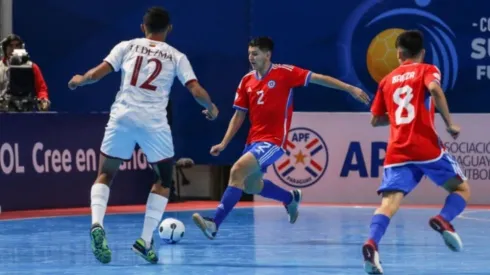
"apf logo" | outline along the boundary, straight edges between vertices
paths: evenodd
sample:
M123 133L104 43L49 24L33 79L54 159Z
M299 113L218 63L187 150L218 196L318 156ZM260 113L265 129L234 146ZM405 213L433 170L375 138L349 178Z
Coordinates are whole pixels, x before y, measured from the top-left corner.
M407 7L399 8L400 4L396 1L391 2L375 0L365 0L351 13L341 31L339 47L341 60L340 64L344 79L352 83L358 83L365 90L371 90L366 87L369 80L358 75L366 75L366 71L356 72L354 68L367 68L367 74L377 83L390 72L399 65L396 55L395 42L398 35L406 29L418 29L423 32L426 39L426 62L436 65L442 71L442 85L445 91L454 88L458 74L458 57L454 43L455 35L451 28L440 18L427 10L430 6L432 0L413 0L413 7ZM364 52L364 56L353 56L353 52ZM354 64L359 60L367 64ZM362 49L353 50L353 45ZM380 13L379 8L386 9ZM392 9L386 7L393 4ZM370 12L376 6L376 11Z
M286 154L273 165L275 172L280 179L286 184L293 187L302 188L310 186L316 183L322 177L326 170L328 163L328 150L326 145L321 136L313 130L302 127L290 129L286 143Z

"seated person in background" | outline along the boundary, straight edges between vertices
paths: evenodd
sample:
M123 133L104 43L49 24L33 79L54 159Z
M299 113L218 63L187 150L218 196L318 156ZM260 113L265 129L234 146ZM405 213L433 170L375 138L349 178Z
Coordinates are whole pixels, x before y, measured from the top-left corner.
M33 111L37 104L37 108L42 111L47 111L50 106L50 102L48 98L48 91L47 86L40 69L38 65L29 60L29 56L24 49L24 44L21 38L15 34L11 34L0 42L3 57L0 63L0 111Z

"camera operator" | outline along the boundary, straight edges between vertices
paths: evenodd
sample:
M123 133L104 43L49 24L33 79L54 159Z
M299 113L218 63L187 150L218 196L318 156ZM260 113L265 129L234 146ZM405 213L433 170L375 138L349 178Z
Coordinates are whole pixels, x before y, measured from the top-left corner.
M50 102L48 98L48 91L47 86L40 69L39 66L31 61L28 54L25 49L23 40L17 35L11 34L0 42L3 57L0 63L0 111L8 111L19 112L34 111L36 108L41 111L47 111L50 106Z

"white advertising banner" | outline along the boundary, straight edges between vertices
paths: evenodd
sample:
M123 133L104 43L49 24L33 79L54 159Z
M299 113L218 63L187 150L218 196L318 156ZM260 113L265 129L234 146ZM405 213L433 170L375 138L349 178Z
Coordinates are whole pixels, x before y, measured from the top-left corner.
M291 128L288 137L288 153L269 168L265 177L278 185L288 189L301 188L306 202L349 204L364 204L379 203L380 199L376 192L381 180L386 147L389 133L389 127L373 128L370 124L370 113L294 113ZM455 141L446 133L443 121L437 113L436 118L436 127L449 152L458 160L469 180L472 190L471 204L490 204L490 114L453 114L453 120L463 128L459 138ZM441 204L448 194L425 177L413 192L407 196L405 202L412 204ZM255 196L256 201L268 200L259 196Z

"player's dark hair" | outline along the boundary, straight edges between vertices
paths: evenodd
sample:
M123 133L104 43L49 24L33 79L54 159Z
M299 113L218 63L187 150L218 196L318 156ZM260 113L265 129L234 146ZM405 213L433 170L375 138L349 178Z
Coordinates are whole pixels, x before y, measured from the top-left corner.
M248 46L251 47L257 47L262 51L270 51L272 52L274 47L274 43L272 39L270 37L266 37L262 36L263 37L258 37L254 38L249 42Z
M170 24L170 16L167 10L164 9L160 7L151 7L150 10L149 8L143 18L143 22L148 32L153 33L157 33L165 31Z
M400 34L397 38L395 46L401 49L405 58L413 58L420 54L424 47L423 45L424 41L423 33L417 30L409 30Z

